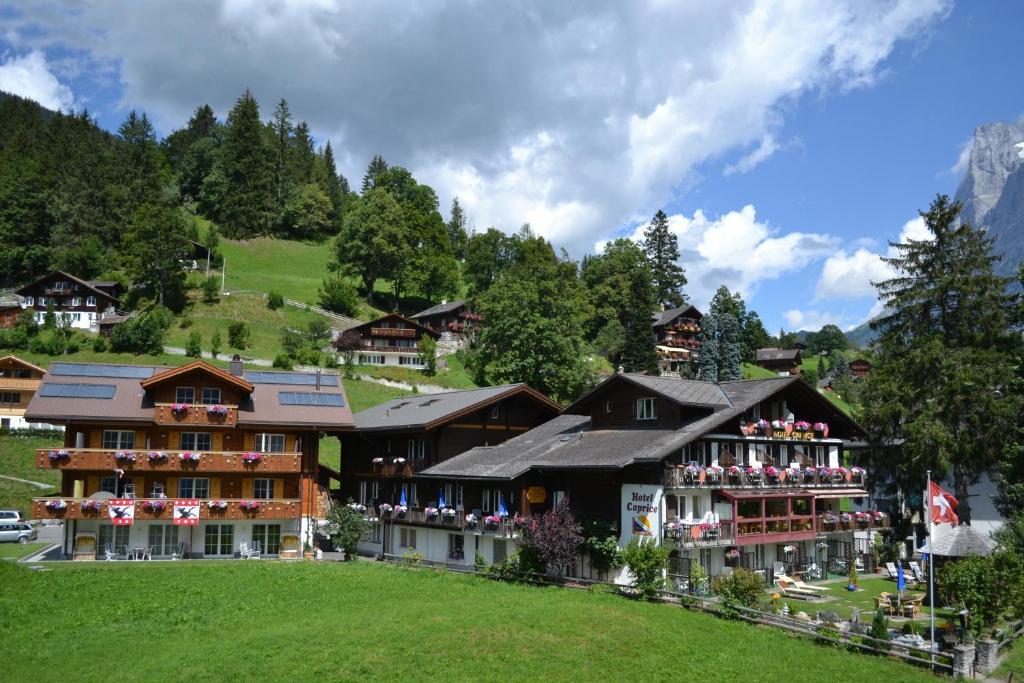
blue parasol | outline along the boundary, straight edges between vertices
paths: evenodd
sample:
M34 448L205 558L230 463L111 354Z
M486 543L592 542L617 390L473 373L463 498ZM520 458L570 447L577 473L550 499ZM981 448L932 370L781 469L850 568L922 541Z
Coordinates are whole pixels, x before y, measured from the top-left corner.
M407 500L406 489L404 486L401 488L400 503L401 506L406 507L407 505Z
M898 562L897 565L897 589L900 593L905 590L906 586L905 578L902 563Z
M446 507L446 502L444 494L444 489L442 488L439 493L439 501L438 508L442 509Z
M498 515L503 518L508 516L508 513L505 501L502 493L499 493L498 506Z

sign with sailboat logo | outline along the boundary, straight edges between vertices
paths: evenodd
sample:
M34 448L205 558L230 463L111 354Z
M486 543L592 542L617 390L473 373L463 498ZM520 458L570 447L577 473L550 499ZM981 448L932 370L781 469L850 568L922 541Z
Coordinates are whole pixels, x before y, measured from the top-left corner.
M653 539L653 542L659 542L661 529L664 518L663 491L662 486L626 484L622 486L621 511L621 545L626 546L634 539L646 542Z

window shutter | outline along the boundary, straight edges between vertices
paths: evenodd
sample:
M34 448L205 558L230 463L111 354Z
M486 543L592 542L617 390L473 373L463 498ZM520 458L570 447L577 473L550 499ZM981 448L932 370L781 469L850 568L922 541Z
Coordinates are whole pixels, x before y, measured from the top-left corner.
M89 441L89 447L98 449L102 447L103 443L102 438L102 430L92 430L88 433L90 434Z
M214 432L212 436L212 450L217 451L223 451L223 434L219 432Z
M280 499L285 498L284 491L284 478L273 478L273 494L272 498L276 499Z
M175 477L170 477L166 479L165 494L166 495L171 498L177 497L178 493L178 479Z
M87 497L99 491L100 483L100 478L97 476L88 476L86 483L86 489L84 493L86 497Z
M210 479L210 494L211 498L219 498L221 494L221 480L218 476Z
M147 448L146 441L147 434L145 430L136 430L134 438L134 449L143 449Z
M255 450L255 439L253 433L246 433L244 436L244 451L251 451Z
M145 479L140 476L133 476L132 478L135 490L135 498L142 498L149 497L145 487Z
M245 499L252 499L254 494L254 483L252 478L247 478L242 480L242 497Z

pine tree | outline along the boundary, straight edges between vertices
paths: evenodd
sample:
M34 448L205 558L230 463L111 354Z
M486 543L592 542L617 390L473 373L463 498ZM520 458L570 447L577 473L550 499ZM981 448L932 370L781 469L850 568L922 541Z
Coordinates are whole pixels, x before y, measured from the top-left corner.
M461 261L465 258L465 252L468 239L465 216L457 197L454 197L452 203L449 221L447 225L449 240L457 258Z
M308 184L315 180L315 174L316 156L311 132L307 122L301 121L295 128L290 153L290 160L288 176L294 187Z
M294 127L290 110L287 101L282 98L279 102L274 112L271 127L273 135L273 141L274 171L273 169L275 211L278 223L282 222L285 207L290 190L289 165Z
M377 177L388 170L388 166L385 160L379 155L375 155L369 164L362 183L362 193L365 194L376 186Z
M824 379L827 374L826 362L825 364L824 356L819 355L817 367L817 371L819 378Z
M723 313L717 317L716 322L718 333L717 353L718 357L718 381L734 381L742 378L741 367L741 354L740 329L738 321L732 313Z
M224 182L224 195L221 201L221 218L226 234L235 237L250 237L270 232L274 215L275 185L274 157L265 140L257 102L250 91L246 90L236 103L228 117L221 158L221 165Z
M345 204L347 192L347 181L338 175L333 150L329 139L318 155L316 167L316 177L317 181L330 200L332 206L331 219L339 227L345 211ZM343 180L346 186L342 186Z
M657 303L676 308L686 303L686 297L682 290L687 282L683 268L678 265L679 253L677 236L669 230L667 215L659 209L644 233L644 248L651 265L657 296Z
M718 377L719 358L718 339L717 318L713 316L705 316L701 325L701 331L697 378L701 381L710 382L718 382Z
M993 273L998 257L991 254L993 240L960 219L961 205L940 194L922 216L932 239L890 244L896 255L885 259L898 275L877 285L886 313L871 326L880 332L875 363L862 389L863 421L874 444L903 442L903 457L879 454L874 464L882 474L889 474L904 491L920 490L927 468L937 477L952 475L954 494L960 502L957 511L962 521L970 524L971 510L968 488L983 472L997 466L1016 427L1022 401L1013 386L1020 338L1009 329L1016 303L1007 294L1007 280Z
M128 220L137 209L146 204L162 201L161 166L162 162L153 127L145 113L139 115L133 109L119 128L119 134L123 142L120 162L119 166L127 189L125 208Z

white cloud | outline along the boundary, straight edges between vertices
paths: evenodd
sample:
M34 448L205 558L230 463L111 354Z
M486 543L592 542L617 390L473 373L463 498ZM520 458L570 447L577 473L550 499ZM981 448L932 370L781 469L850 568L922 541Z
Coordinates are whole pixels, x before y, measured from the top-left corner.
M456 194L481 227L494 225L510 231L528 220L539 233L577 252L653 213L692 179L699 164L757 145L734 169L741 172L768 157L793 100L809 93L819 95L872 84L885 69L885 60L899 41L913 39L948 12L951 0L841 1L826 3L747 0L743 3L590 2L572 5L537 1L500 5L459 0L411 5L403 2L354 2L265 3L245 1L168 0L141 3L21 4L12 7L4 21L35 46L66 48L118 71L123 106L147 109L162 131L181 125L195 106L208 101L223 117L243 87L251 87L261 101L265 118L280 96L321 135L331 138L343 170L357 186L368 159L377 152L435 187L444 205ZM764 251L787 246L768 239Z
M967 169L970 161L973 139L971 139L962 144L960 150L957 160L949 170L949 173L958 177L962 176Z
M761 163L767 159L780 149L779 145L772 134L767 134L762 139L759 145L753 150L739 160L734 164L727 165L722 173L727 177L735 173L747 173Z
M802 330L815 331L827 324L841 325L843 316L834 314L828 311L792 309L784 312L783 316L789 329L797 331Z
M70 88L62 84L52 72L42 51L34 50L23 56L10 56L0 66L0 89L35 101L41 105L52 110L70 110L74 104L74 98Z

